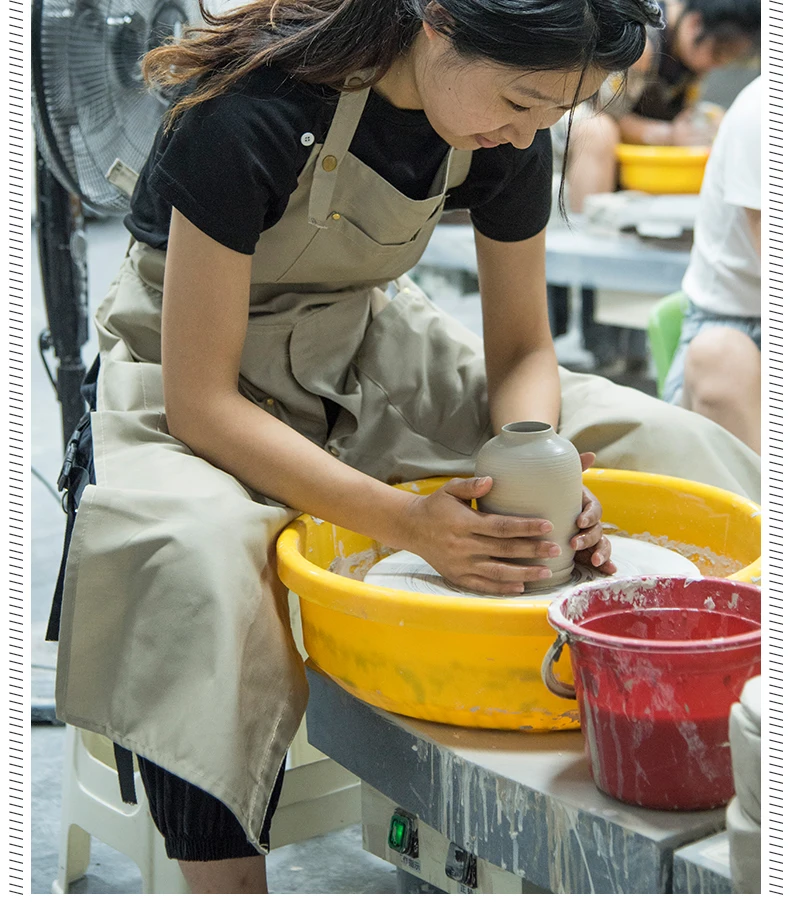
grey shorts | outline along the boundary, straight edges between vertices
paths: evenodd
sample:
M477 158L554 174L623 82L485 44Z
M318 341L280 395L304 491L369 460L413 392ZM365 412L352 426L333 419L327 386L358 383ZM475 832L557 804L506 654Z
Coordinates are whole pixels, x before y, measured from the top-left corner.
M661 396L664 401L676 405L680 405L683 391L684 368L687 350L692 339L708 328L724 326L744 332L761 350L761 317L745 317L717 314L704 310L691 303L683 321L680 340L665 380Z

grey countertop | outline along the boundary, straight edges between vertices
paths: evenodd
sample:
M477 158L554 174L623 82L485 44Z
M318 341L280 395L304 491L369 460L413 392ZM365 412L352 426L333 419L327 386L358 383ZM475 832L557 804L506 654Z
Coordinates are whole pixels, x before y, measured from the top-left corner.
M451 840L488 861L552 892L575 893L606 892L656 893L671 892L674 851L724 828L724 809L690 813L665 812L626 806L598 791L589 775L580 732L525 733L470 729L420 721L388 713L357 700L319 670L308 668L311 695L308 710L308 734L311 743L356 775Z

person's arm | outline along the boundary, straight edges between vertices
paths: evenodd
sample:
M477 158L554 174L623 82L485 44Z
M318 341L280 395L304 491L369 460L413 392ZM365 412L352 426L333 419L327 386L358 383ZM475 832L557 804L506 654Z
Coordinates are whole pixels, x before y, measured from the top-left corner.
M545 229L532 238L517 242L498 242L475 232L479 282L482 303L485 357L491 422L496 433L507 423L521 421L544 421L558 429L561 398L558 366L548 319L545 267ZM600 504L585 486L583 491L582 510L577 522L581 532L573 540L574 549L580 551L579 560L599 567L607 574L616 570L609 560L611 546L602 533ZM586 452L582 457L583 470L592 465L595 455Z
M506 423L527 420L548 422L556 429L559 417L560 399L559 372L548 317L545 269L545 230L528 240L517 242L498 242L474 231L483 314L483 332L490 413L493 427L496 432Z
M238 393L238 373L248 323L251 258L219 244L173 209L164 280L162 331L162 361L167 424L170 434L187 445L193 452L256 490L285 504L363 534L389 546L412 550L433 565L443 576L467 589L505 594L521 591L526 582L549 575L538 559L550 555L551 543L539 539L545 529L541 520L484 514L471 509L469 501L485 494L491 487L490 478L455 479L430 496L421 496L389 486L341 462ZM526 558L535 558L532 566L502 562L502 558Z
M684 146L705 145L711 142L715 129L694 117L693 107L682 112L672 122L643 117L632 112L644 91L654 77L655 67L654 59L656 51L654 44L657 40L655 30L649 30L649 38L642 56L628 71L627 80L619 99L612 99L607 110L619 123L621 143L660 146Z
M162 358L166 416L170 434L187 444L195 453L240 479L257 491L287 505L362 531L386 543L400 537L390 525L408 505L398 492L353 470L242 396L238 389L238 375L247 326L252 257L230 250L204 234L174 209L172 216L164 282L162 330Z
M633 144L663 146L670 146L675 144L675 123L646 118L630 113L619 118L618 122L620 127L622 143Z

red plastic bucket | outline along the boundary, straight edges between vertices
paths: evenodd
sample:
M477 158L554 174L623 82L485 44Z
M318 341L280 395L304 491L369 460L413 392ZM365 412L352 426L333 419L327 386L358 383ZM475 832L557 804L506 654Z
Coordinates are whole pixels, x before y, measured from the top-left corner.
M729 712L749 678L760 673L760 590L753 586L715 578L641 577L587 584L571 591L550 604L548 618L559 635L543 661L543 681L553 693L578 700L585 748L594 781L602 791L624 802L662 810L698 810L722 806L733 797L734 791L728 733ZM575 688L559 681L552 671L565 643L569 646Z

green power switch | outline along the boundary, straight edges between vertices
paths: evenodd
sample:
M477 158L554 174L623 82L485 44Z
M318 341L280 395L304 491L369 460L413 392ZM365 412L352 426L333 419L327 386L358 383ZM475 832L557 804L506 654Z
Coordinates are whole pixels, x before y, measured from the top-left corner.
M397 852L407 856L416 857L418 852L416 818L400 810L396 810L391 817L388 839L388 846Z

